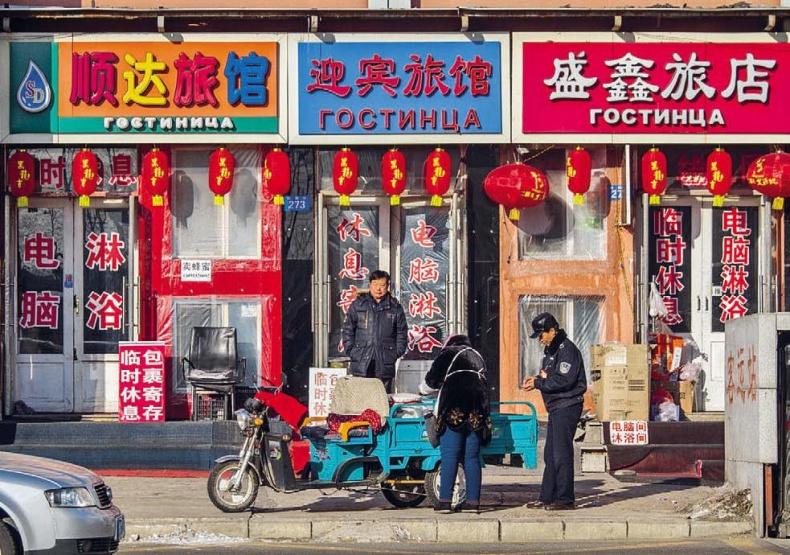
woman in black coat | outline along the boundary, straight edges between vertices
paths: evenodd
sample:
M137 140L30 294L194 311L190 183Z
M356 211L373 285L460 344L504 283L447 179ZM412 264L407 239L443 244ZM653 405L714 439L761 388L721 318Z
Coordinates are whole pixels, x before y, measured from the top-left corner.
M480 447L491 441L491 423L485 363L483 357L471 345L469 338L464 334L449 337L425 377L421 392L426 393L431 389L440 389L436 413L436 424L440 437L441 466L440 475L440 499L433 509L445 513L462 510L479 511L481 483ZM457 474L458 464L463 461L467 490L467 499L463 506L450 507Z

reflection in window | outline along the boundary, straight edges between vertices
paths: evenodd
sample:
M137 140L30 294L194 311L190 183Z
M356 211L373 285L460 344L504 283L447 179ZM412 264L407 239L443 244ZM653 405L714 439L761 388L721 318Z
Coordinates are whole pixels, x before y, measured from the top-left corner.
M519 297L519 384L526 377L538 374L543 353L543 348L537 339L530 338L532 331L531 322L534 317L543 312L550 312L556 317L560 325L580 350L583 357L589 383L590 362L589 355L591 345L600 343L600 338L604 336L600 314L604 297L565 297L524 295Z
M224 258L259 258L261 253L260 238L260 178L261 156L258 148L230 148L235 160L235 170L232 190L226 197L224 206L214 205L214 196L208 186L208 165L212 149L173 149L173 176L171 182L171 201L173 238L172 245L172 257L177 258L197 257L213 259Z
M201 326L236 327L238 356L246 359L245 385L252 387L257 385L261 371L260 365L261 341L261 303L259 299L235 299L231 301L225 299L209 298L191 298L187 299L173 299L173 367L180 371L173 372L176 388L187 387L181 372L181 358L187 355L192 328Z

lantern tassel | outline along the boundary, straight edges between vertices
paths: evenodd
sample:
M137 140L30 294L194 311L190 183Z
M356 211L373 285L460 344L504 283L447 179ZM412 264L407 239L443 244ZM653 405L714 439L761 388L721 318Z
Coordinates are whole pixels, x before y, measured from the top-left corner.
M713 207L722 207L724 202L724 198L726 198L722 195L714 195L713 202Z
M520 218L520 213L519 209L515 208L511 208L508 215L509 219L515 222L519 220Z
M90 206L90 197L86 195L80 195L79 198L79 206L85 208Z
M773 200L772 205L772 209L777 210L783 210L784 201L784 197L775 197Z
M214 205L219 206L224 206L225 202L224 201L224 196L222 195L215 195L214 198Z
M400 205L400 196L398 195L391 195L390 198L390 205L393 206Z
M152 198L152 206L163 206L163 196L161 195L153 195Z
M583 194L581 194L575 193L573 197L573 203L576 205L584 205L584 198Z
M282 195L274 195L273 203L276 205L284 205L284 196Z
M649 205L660 205L660 195L649 195Z
M432 195L431 202L431 206L440 207L442 204L442 199L443 197L439 195Z
M17 198L17 206L20 207L28 207L29 205L27 196L22 196Z
M350 206L350 196L341 194L339 198L339 205L342 206Z

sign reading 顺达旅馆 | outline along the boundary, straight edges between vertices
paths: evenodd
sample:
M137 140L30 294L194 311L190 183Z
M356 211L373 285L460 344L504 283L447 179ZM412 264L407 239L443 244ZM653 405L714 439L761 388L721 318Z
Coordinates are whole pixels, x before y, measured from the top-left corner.
M183 140L184 135L211 135L225 142L247 142L254 133L256 142L284 142L288 137L280 100L286 96L285 84L280 77L280 51L286 35L247 34L220 41L216 36L191 35L182 42L172 43L160 35L135 35L135 40L117 40L123 36L60 35L39 42L25 41L12 42L10 49L12 101L9 112L10 133L47 133L56 135L61 142L76 140L85 135L143 135L163 142Z

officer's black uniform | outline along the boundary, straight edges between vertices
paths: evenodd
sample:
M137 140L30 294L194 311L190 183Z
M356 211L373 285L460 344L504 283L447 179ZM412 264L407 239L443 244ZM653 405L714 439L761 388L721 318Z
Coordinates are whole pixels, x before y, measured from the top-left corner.
M538 337L540 333L556 327L557 332L551 343L545 347L541 367L547 374L547 378L536 378L534 384L536 389L540 390L548 413L548 420L544 453L545 467L539 501L545 505L551 507L572 508L575 501L574 484L574 464L573 441L583 405L583 397L586 390L586 377L584 363L580 352L551 314L542 313L532 321L533 333L532 338Z

